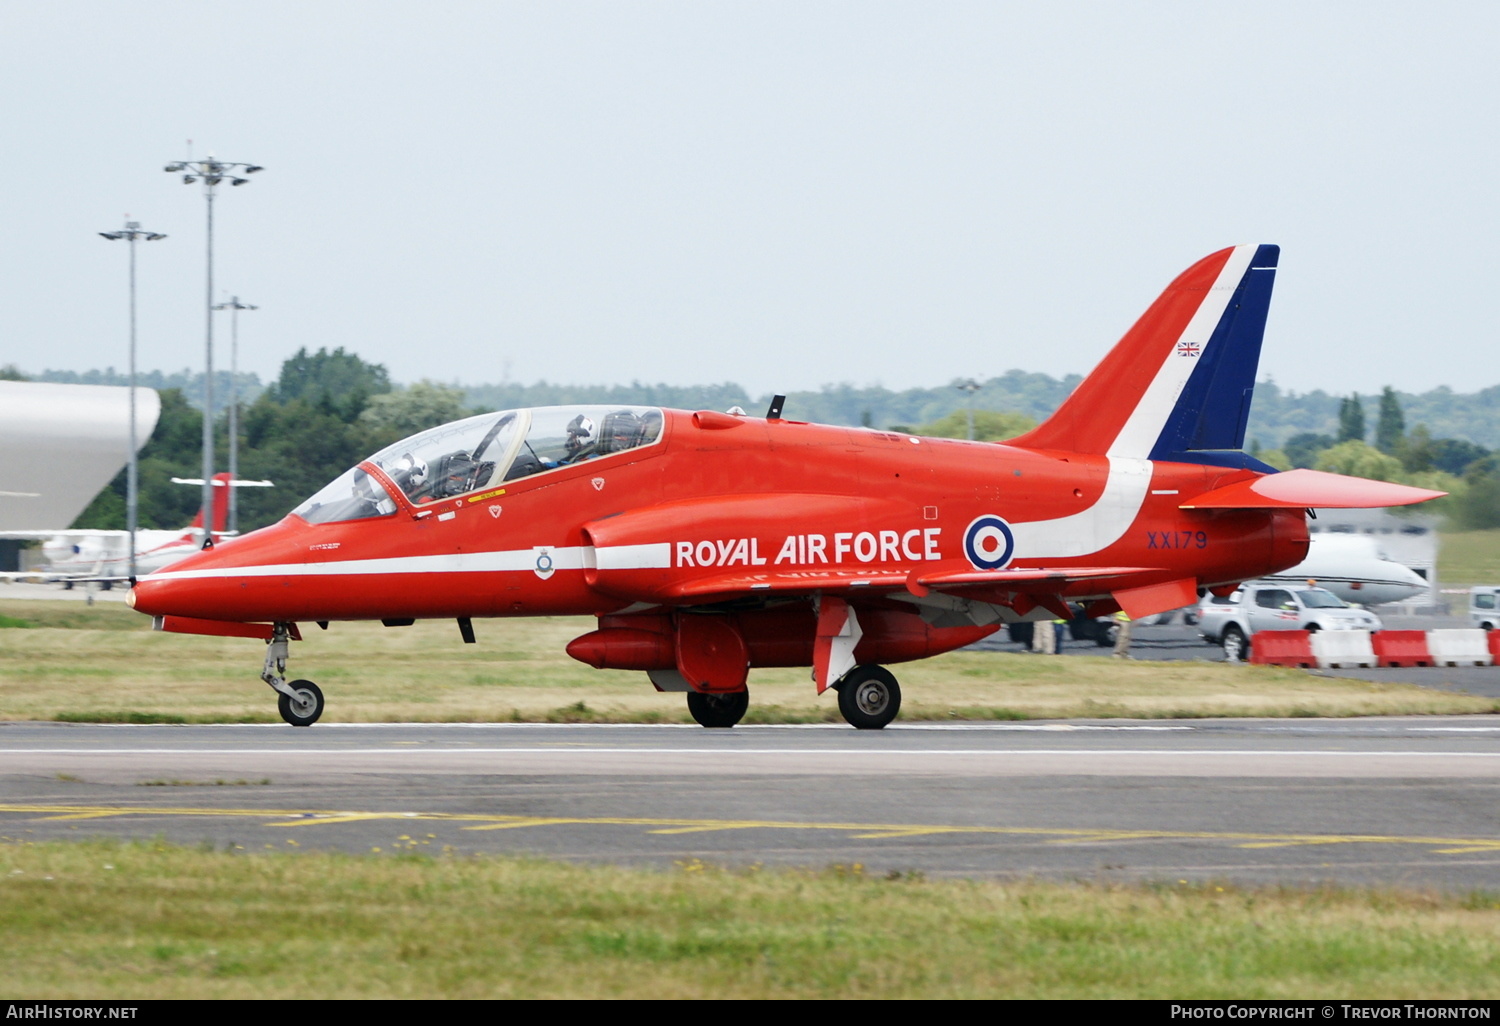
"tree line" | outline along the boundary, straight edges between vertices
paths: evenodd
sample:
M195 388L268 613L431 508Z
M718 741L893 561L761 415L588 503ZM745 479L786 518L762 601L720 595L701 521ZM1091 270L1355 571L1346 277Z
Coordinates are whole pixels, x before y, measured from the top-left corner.
M272 480L274 488L240 489L237 499L240 528L244 532L274 523L338 475L381 448L415 432L470 414L459 390L423 382L402 389L393 385L385 368L340 349L310 353L304 348L284 363L278 379L240 410L237 465L241 478ZM171 478L201 476L203 413L176 387L160 390L161 412L154 434L140 452L138 522L142 528L178 528L188 523L198 512L202 489L171 483ZM71 526L122 530L126 525L126 482L123 470ZM227 411L216 415L216 469L225 470L228 464Z
M371 453L413 432L473 413L528 406L613 402L722 410L737 404L756 414L771 397L753 398L733 382L707 386L502 384L469 387L421 382L404 388L392 382L386 368L342 349L301 350L283 363L278 379L263 388L255 375L241 375L240 476L274 481L275 489L243 489L238 496L241 529L248 530L274 522L339 474ZM1297 396L1266 380L1257 385L1248 438L1249 452L1278 469L1304 467L1445 490L1452 496L1424 509L1442 509L1458 528L1500 528L1500 455L1480 440L1500 433L1489 407L1500 406L1500 387L1463 396L1441 388L1417 396L1387 387L1368 400L1374 405L1373 425L1360 394L1336 397L1320 391ZM789 394L785 411L794 419L868 426L963 439L998 440L1018 435L1050 415L1081 379L1014 370L987 380L896 392L876 386L838 385ZM172 528L186 524L197 511L201 490L170 483L171 477L197 477L201 472L201 374L190 382L159 389L163 407L157 429L140 455L140 526ZM123 471L78 519L77 527L124 528L125 484ZM40 379L119 384L112 372L44 373ZM218 413L216 468L227 468L227 416ZM24 377L11 365L0 369L0 379ZM1483 429L1456 431L1452 426L1481 424Z

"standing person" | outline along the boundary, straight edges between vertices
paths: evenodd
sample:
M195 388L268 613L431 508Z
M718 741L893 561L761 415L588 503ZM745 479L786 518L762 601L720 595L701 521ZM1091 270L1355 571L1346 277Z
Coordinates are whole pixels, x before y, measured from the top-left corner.
M1131 643L1132 621L1122 609L1114 615L1117 625L1117 632L1112 654L1113 658L1127 659L1131 658L1129 652Z
M1032 651L1041 654L1055 654L1056 645L1054 625L1051 621L1043 620L1035 622L1033 632L1033 640Z
M1063 619L1056 619L1052 621L1054 640L1053 654L1061 654L1066 636L1068 621Z

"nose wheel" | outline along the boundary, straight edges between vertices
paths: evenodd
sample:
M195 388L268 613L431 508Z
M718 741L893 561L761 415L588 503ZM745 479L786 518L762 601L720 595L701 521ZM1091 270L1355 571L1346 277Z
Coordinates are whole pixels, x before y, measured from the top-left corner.
M848 723L859 729L881 729L895 719L900 707L901 697L900 687L895 677L885 668L875 665L861 665L851 670L835 685L840 711Z
M285 676L291 630L288 624L276 622L273 626L261 678L278 693L278 712L289 725L301 727L310 726L320 718L324 709L324 697L319 687L311 681L301 679L287 682Z
M278 693L278 710L283 719L291 725L302 727L311 725L319 719L324 709L324 697L319 687L309 680L294 680L287 685L293 694Z

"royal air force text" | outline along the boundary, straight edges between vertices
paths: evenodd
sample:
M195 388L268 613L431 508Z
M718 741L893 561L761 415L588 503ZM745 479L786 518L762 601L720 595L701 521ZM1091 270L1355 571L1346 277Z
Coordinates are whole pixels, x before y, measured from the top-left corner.
M823 564L870 563L892 563L941 560L938 540L942 528L925 528L900 532L893 530L854 532L836 532L830 535L810 533L786 536L773 560L768 558L769 546L762 550L759 538L749 537L715 540L673 542L674 565L678 567L711 567L781 565L805 566Z

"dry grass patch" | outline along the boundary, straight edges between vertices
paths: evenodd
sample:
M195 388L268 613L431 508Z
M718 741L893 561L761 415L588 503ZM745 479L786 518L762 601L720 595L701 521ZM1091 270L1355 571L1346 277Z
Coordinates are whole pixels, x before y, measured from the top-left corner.
M594 627L585 617L477 621L478 645L463 645L451 621L430 621L399 629L368 623L335 623L327 633L309 624L305 641L293 643L290 675L316 680L329 699L325 720L350 722L467 721L690 722L682 695L656 693L642 673L594 670L567 657L566 642ZM1141 662L1089 657L1054 658L1011 653L957 652L896 668L904 689L906 719L1249 716L1439 714L1494 712L1494 700L1397 684L1327 678L1297 670L1189 662ZM38 625L31 628L0 628L0 719L77 720L128 722L278 722L271 690L258 680L264 649L259 641L153 633L146 618L116 606L0 601L0 615ZM834 695L816 696L806 669L752 671L750 723L838 721Z

